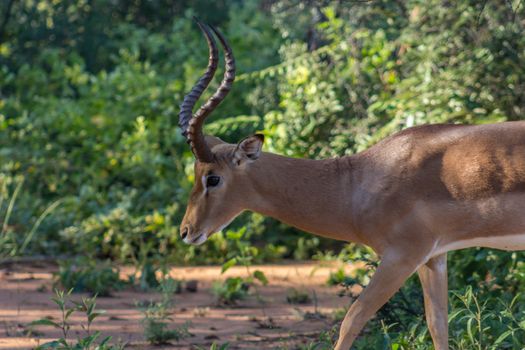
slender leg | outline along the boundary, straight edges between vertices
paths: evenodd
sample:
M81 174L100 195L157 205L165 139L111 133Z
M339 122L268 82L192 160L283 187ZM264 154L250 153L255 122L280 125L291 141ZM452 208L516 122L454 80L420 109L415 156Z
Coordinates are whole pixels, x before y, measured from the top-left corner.
M385 254L380 265L371 280L369 284L352 305L348 311L342 323L338 340L334 350L349 350L352 344L365 324L377 311L380 307L384 305L403 284L406 280L423 262L423 257L410 255L405 249L403 252L396 251L389 254Z
M426 320L433 340L434 346L436 350L448 350L448 292L447 269L447 257L445 253L431 259L424 265L418 269L418 274L423 288Z

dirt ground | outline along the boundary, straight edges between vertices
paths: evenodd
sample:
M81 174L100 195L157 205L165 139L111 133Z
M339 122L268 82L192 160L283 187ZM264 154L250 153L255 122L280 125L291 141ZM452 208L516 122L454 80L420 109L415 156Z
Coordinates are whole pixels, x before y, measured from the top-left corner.
M136 306L138 302L158 299L158 294L135 291L131 288L115 293L110 297L98 297L97 307L107 312L97 319L94 328L102 332L102 336L112 336L113 342L120 341L127 344L125 349L208 349L213 342L220 344L228 342L231 349L293 349L312 340L322 331L330 329L334 323L331 317L334 311L345 307L349 302L348 297L337 297L340 287L327 287L326 282L330 272L336 270L340 265L320 265L316 263L252 266L252 272L256 269L262 270L270 280L268 286L258 287L259 299L253 295L232 307L220 307L210 290L213 281L222 280L229 276L246 276L245 268L238 267L231 268L224 275L220 274L220 266L173 268L170 273L173 278L184 280L199 280L197 293L184 292L174 295L176 305L173 316L173 327L179 326L190 320L191 337L164 346L151 346L144 340L140 309ZM49 327L39 326L33 334L27 332L31 321L47 317L59 320L60 314L56 306L50 299L53 295L53 274L56 270L56 266L46 263L26 263L0 266L0 350L32 349L40 344L60 337L60 331ZM288 304L286 300L287 291L292 287L316 296L317 304L295 305ZM81 330L78 323L85 322L85 316L75 314L72 320L75 325L71 332L74 338ZM131 269L122 268L122 274L129 274ZM73 299L77 300L86 295L75 294Z

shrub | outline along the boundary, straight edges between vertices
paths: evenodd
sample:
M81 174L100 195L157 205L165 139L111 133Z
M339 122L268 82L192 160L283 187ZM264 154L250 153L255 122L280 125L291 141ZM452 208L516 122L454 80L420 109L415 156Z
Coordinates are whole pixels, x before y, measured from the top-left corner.
M59 263L59 270L56 276L56 283L61 285L65 289L71 290L76 293L85 292L102 296L109 296L112 291L121 289L126 283L120 279L119 270L111 265L110 261L101 262L86 258L78 258L73 260L66 260Z

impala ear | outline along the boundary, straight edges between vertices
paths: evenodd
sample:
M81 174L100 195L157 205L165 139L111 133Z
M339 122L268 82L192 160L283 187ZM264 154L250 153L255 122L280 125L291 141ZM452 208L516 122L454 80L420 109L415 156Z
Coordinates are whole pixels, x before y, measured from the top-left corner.
M264 140L264 136L261 134L256 134L245 138L238 143L234 151L233 157L233 161L237 166L246 161L254 161L259 158Z

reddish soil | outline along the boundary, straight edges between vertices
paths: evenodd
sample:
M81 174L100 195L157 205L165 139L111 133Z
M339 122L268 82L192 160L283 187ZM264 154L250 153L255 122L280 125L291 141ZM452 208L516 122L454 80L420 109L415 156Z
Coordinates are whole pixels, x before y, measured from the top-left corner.
M161 346L150 346L144 339L141 321L142 316L136 302L159 299L158 293L148 293L136 291L131 288L116 293L111 297L98 297L97 307L107 312L97 319L93 328L102 332L102 336L112 336L113 342L120 341L127 344L126 349L207 349L214 342L221 344L228 342L231 349L293 349L314 339L321 331L330 329L334 323L332 316L333 312L346 306L349 302L349 298L337 296L338 287L328 287L326 283L329 273L338 269L338 265L321 265L314 263L254 266L250 270L262 269L270 281L269 285L257 287L260 299L253 294L233 307L218 306L211 290L212 281L222 280L229 276L247 276L244 268L233 267L221 276L219 266L175 268L171 269L171 277L182 280L195 279L199 281L197 293L184 292L174 295L175 306L172 323L174 328L190 321L189 331L193 335L177 342ZM40 326L31 333L28 324L32 321L46 317L59 320L60 314L56 306L50 299L53 295L53 273L57 271L55 266L43 263L0 265L0 350L32 349L39 344L61 337L60 331L46 326ZM287 290L292 287L317 296L317 304L291 305L286 302ZM85 322L85 316L79 313L73 315L71 335L73 339L79 334L83 334L79 324ZM123 267L122 272L125 276L132 271ZM86 295L74 294L73 299L77 300Z

